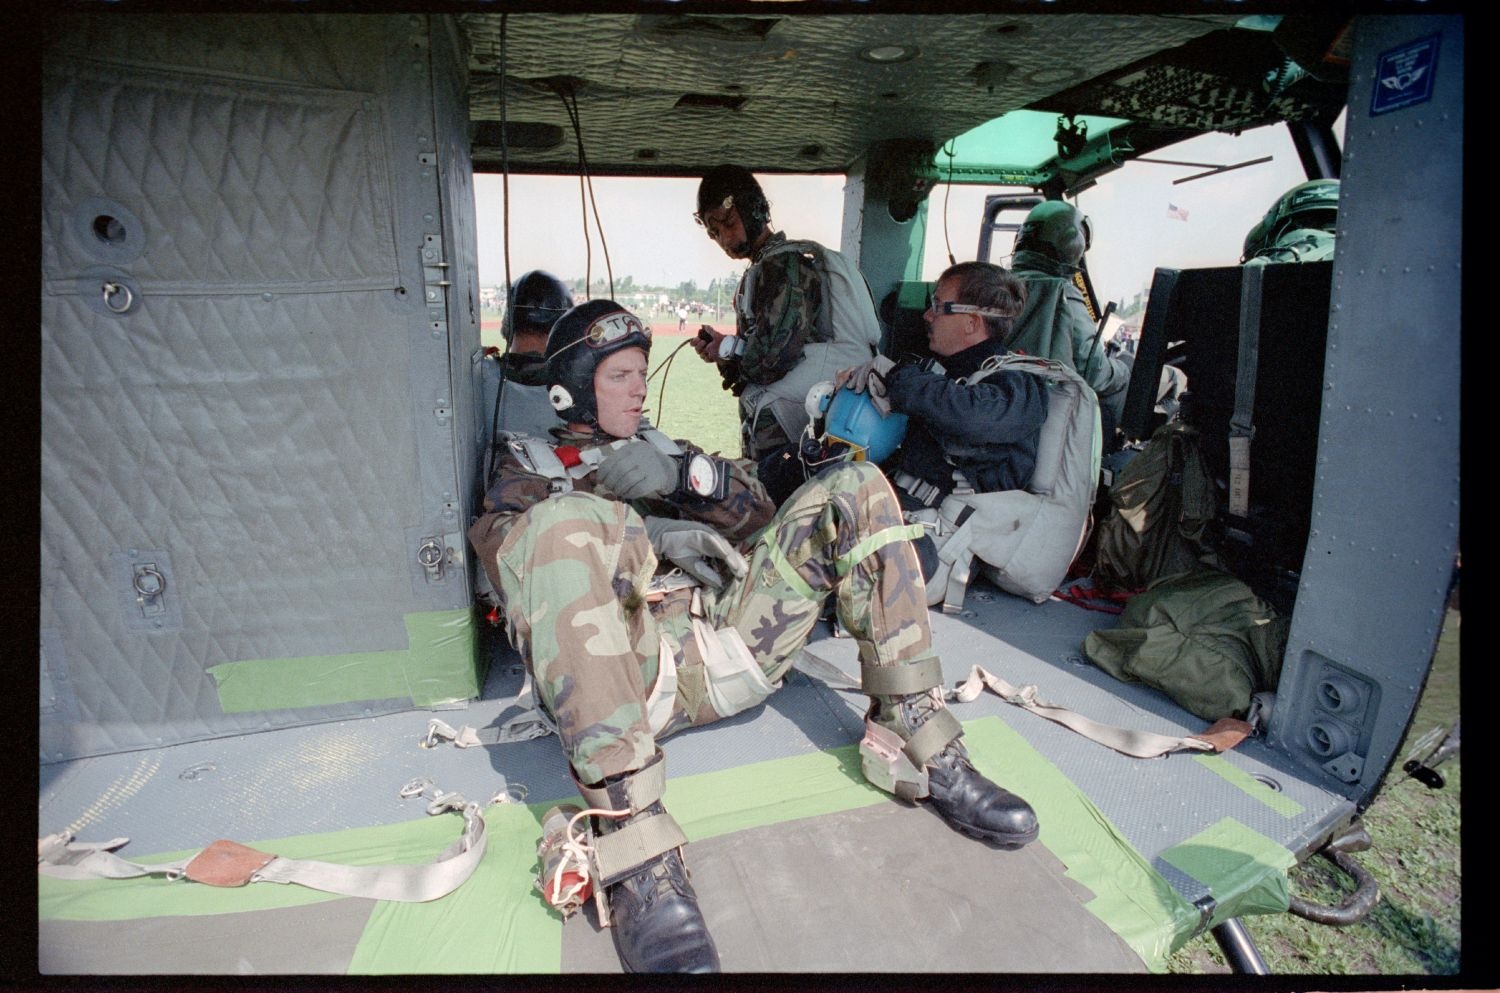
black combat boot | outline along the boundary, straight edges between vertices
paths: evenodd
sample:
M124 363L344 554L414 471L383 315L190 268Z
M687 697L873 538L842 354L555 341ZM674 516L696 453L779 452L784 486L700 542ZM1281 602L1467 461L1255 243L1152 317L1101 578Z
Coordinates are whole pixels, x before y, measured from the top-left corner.
M636 973L716 973L720 971L718 954L703 917L680 850L673 849L649 861L606 889L614 943L625 971ZM661 804L657 803L624 822L624 826L638 818L665 813Z
M971 763L962 744L956 739L926 762L929 781L929 795L926 800L951 826L965 834L1008 850L1017 849L1038 838L1039 826L1035 812L1023 798L1000 787L979 773Z
M922 748L938 747L922 761L928 778L928 795L919 801L927 803L954 828L967 835L1004 849L1017 849L1038 838L1039 826L1035 812L1024 799L1000 787L979 773L970 761L959 738L961 734L956 719L928 693L902 695L889 701L877 699L871 716L893 707L899 721L883 721L905 740L911 742L920 729L935 719L941 724L951 728L931 739L931 730L924 737L931 741ZM950 734L950 738L943 744L943 737Z
M613 940L625 971L637 973L691 972L720 972L719 957L691 885L680 847L688 840L659 800L665 782L660 751L643 771L608 778L596 787L579 787L584 798L595 808L636 811L627 818L594 817L596 858L602 871Z

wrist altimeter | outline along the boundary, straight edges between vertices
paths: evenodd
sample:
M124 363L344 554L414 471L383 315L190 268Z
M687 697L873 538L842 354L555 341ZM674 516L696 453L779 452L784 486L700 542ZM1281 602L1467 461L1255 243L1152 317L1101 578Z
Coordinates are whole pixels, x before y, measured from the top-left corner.
M679 473L678 491L681 496L714 501L719 501L727 498L730 482L729 462L702 453L690 452L682 456Z

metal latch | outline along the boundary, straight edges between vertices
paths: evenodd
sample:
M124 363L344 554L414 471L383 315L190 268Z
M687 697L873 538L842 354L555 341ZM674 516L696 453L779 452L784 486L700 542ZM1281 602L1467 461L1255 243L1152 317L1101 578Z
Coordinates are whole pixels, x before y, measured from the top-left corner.
M445 271L450 265L442 258L442 241L439 235L428 234L424 236L422 252L423 279L426 299L429 304L440 302L442 291L453 284L447 279Z
M448 557L446 547L443 541L437 537L429 537L424 539L417 552L417 559L424 569L429 582L442 581L445 565Z
M134 566L132 584L136 595L135 599L145 617L152 617L165 613L164 595L166 588L166 578L154 562L139 563Z

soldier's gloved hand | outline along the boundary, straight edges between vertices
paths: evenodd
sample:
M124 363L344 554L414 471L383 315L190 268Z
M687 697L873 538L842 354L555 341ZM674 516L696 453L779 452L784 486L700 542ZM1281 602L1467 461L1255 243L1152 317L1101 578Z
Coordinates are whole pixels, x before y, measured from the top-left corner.
M637 439L611 452L600 463L596 471L596 481L625 501L663 496L677 490L680 468L679 463L646 440Z
M727 581L713 566L713 560L720 561L735 578L743 577L748 570L748 564L742 555L724 538L706 525L696 522L656 517L645 517L645 524L652 547L659 557L669 561L704 584L715 589L722 589Z
M887 394L884 377L895 365L894 361L884 355L878 355L862 365L840 372L838 378L839 385L847 385L856 392L868 392L873 405L882 416L889 414L892 410Z

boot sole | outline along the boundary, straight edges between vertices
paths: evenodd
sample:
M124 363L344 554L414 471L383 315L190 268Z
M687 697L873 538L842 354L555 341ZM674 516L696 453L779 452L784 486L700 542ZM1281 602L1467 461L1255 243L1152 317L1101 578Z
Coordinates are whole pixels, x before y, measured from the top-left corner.
M1008 851L1017 850L1036 840L1039 835L1039 827L1025 835L1000 834L945 820L947 824L963 834L997 848Z

